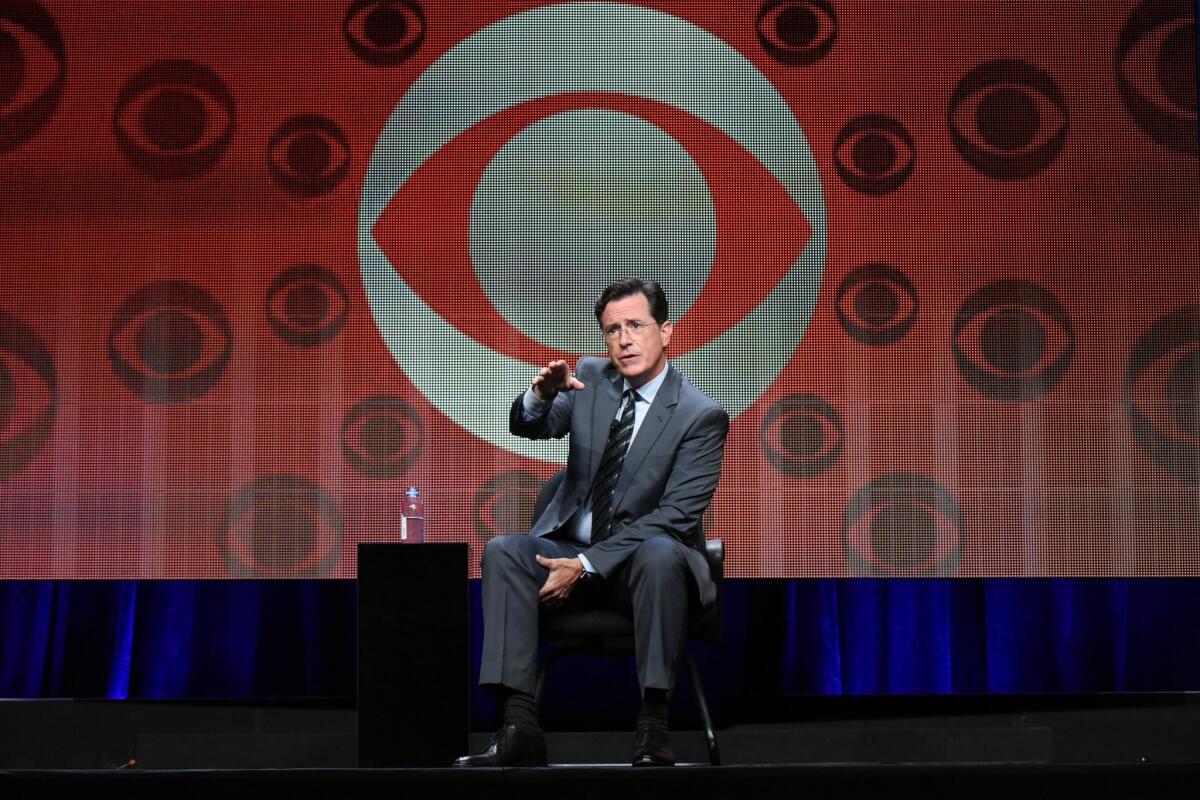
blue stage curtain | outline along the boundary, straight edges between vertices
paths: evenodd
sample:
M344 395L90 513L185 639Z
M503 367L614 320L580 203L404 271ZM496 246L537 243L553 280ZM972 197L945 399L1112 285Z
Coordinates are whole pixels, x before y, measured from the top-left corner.
M1195 621L1200 610L1200 582L1192 580L997 579L985 580L786 581L780 627L787 626L778 648L782 660L775 684L781 694L852 694L1071 693L1191 690L1200 686L1200 642ZM758 625L757 642L770 641L769 626Z
M1200 690L1200 580L1120 579L854 580L726 581L725 644L697 652L712 696L726 708L744 695L976 694ZM350 581L157 581L65 582L0 582L0 697L210 698L353 697L355 690L355 586ZM602 689L579 700L569 681L564 691L583 704L610 704L609 692L636 695L634 672L601 664L571 668L594 672ZM473 582L473 659L477 670L481 626L478 582ZM491 701L476 691L476 717L487 719Z
M354 696L354 583L346 581L113 581L105 582L0 582L0 697L244 698Z

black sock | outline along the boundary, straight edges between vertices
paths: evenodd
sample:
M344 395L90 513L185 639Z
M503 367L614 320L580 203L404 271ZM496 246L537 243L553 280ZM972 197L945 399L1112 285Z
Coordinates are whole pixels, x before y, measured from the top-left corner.
M666 690L658 689L645 689L642 703L638 718L638 725L651 724L666 729L668 725L668 711L669 705Z
M503 725L514 724L524 729L535 731L540 730L537 715L536 703L534 695L516 690L508 690L502 699L503 719Z

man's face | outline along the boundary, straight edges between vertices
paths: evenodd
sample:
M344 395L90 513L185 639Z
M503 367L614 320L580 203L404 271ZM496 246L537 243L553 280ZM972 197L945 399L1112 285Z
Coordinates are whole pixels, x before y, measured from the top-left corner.
M666 348L671 338L672 324L669 320L659 325L655 323L646 297L641 292L609 302L601 316L601 329L604 334L608 352L616 368L635 388L640 387L660 372L666 362Z

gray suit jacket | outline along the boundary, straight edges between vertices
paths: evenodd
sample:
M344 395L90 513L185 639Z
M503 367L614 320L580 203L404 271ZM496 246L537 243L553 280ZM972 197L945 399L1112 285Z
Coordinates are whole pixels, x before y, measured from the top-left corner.
M715 589L705 560L701 520L719 480L729 418L724 410L670 365L667 375L626 454L615 490L612 536L583 551L600 575L609 575L649 536L671 536L686 545L686 556L704 606L715 601ZM575 373L585 389L559 393L544 415L527 423L521 416L523 394L515 399L510 411L510 432L528 439L558 438L571 434L566 475L544 512L533 523L530 535L543 536L560 529L581 507L595 478L620 401L623 379L608 359L585 357L579 360Z

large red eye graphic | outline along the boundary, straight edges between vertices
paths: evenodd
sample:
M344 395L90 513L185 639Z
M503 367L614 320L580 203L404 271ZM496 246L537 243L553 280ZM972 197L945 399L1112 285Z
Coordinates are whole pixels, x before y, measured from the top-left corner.
M1064 375L1073 357L1075 349L1075 334L1069 317L1058 299L1038 285L1016 280L1003 280L983 287L968 298L958 312L954 322L951 345L957 366L967 383L989 398L1006 401L1022 401L1041 397L1050 391Z
M377 138L362 182L357 230L363 290L375 323L399 367L430 403L471 434L508 452L562 461L565 447L543 448L483 422L477 410L499 391L516 393L522 366L603 351L605 345L593 321L561 311L590 306L605 286L629 274L651 275L666 284L675 324L670 357L737 418L776 380L807 332L825 268L827 227L821 172L793 108L758 67L731 45L691 22L635 3L563 3L543 5L500 18L444 50L403 92ZM446 358L490 379L455 391L443 377Z
M826 0L773 0L764 5L759 12L757 22L758 38L765 51L774 59L789 66L806 66L819 60L829 53L835 43L838 30L838 19L833 6Z
M1193 155L1197 154L1197 106L1196 29L1193 3L1189 0L1150 0L1141 4L1130 16L1121 32L1115 54L1115 70L1118 87L1126 108L1139 126L1157 142L1180 153Z
M144 287L129 297L115 313L108 334L108 354L114 372L133 393L150 403L175 403L195 399L210 390L219 380L230 360L233 342L230 322L222 306L205 290L191 283L179 281L163 281Z
M285 270L272 283L266 292L265 309L268 324L278 337L289 344L304 347L312 347L332 340L343 329L349 313L349 293L341 279L331 271L318 265L300 265Z
M791 477L813 477L825 471L839 459L844 449L844 425L837 411L824 399L815 395L792 395L781 399L772 405L763 420L760 430L760 442L764 455L780 472Z
M468 336L498 352L532 365L577 354L551 347L525 334L500 313L483 289L473 264L470 237L473 201L484 169L514 135L545 119L584 110L614 111L649 123L668 133L698 164L710 188L717 226L716 251L704 290L680 320L670 346L676 358L705 343L736 324L787 274L812 235L812 227L787 191L762 164L721 131L679 109L644 98L592 93L555 95L514 106L479 123L446 144L415 173L392 198L373 229L374 238L395 269L434 312ZM555 192L567 192L574 185L568 180ZM487 235L506 236L505 232L489 230ZM621 202L637 203L633 196Z
M1064 146L1068 130L1069 117L1066 102L1058 86L1050 76L1036 66L1018 60L999 60L980 65L961 80L949 103L948 120L952 140L960 155L973 167L989 177L1005 180L1028 178L1041 172L1052 163Z
M46 123L59 105L65 84L65 47L55 21L40 4L29 0L9 0L0 7L0 152L12 150L34 136Z
M515 470L498 474L489 479L476 494L473 505L472 523L476 535L485 541L505 533L524 533L530 528L538 491L544 479L528 472Z
M119 148L131 164L144 174L155 179L178 179L195 177L209 170L219 162L233 137L236 121L236 109L232 95L220 77L206 66L186 60L165 60L149 65L130 78L120 92L114 109L113 128Z
M36 334L16 318L0 311L0 480L5 480L23 469L44 446L54 426L58 398L55 366L49 352Z
M328 118L315 114L305 114L293 117L282 124L272 136L268 144L267 160L271 178L277 187L298 199L310 199L329 194L343 181L349 172L350 162L349 140L338 125Z
M227 504L223 521L217 532L216 544L224 559L230 576L240 578L263 577L267 578L324 577L334 572L340 563L343 535L343 518L337 503L324 489L309 480L291 475L273 475L260 478L241 489Z
M963 518L957 499L937 482L923 475L908 473L893 473L876 479L859 489L847 505L843 522L843 544L849 568L855 575L885 577L949 576L955 574L959 567L966 534Z
M840 284L836 299L836 313L843 330L855 340L861 343L874 346L886 345L902 339L916 321L918 310L918 301L915 287L907 276L897 268L884 264L868 264L851 271Z
M1153 461L1176 478L1192 483L1200 483L1200 306L1191 306L1169 314L1158 321L1138 339L1131 354L1125 378L1124 399L1134 435Z
M897 120L881 115L864 115L853 120L845 126L835 141L834 152L835 165L839 174L849 187L865 194L879 196L895 191L908 179L915 165L916 147L913 138Z
M343 455L353 468L370 477L383 479L396 477L411 468L422 452L424 441L424 425L418 413L403 399L386 395L377 395L361 401L350 410L343 420L341 428L341 446Z
M385 67L397 65L403 63L419 50L424 41L426 24L424 12L420 5L409 0L357 0L348 7L343 23L343 36L353 52L360 58L371 65Z

